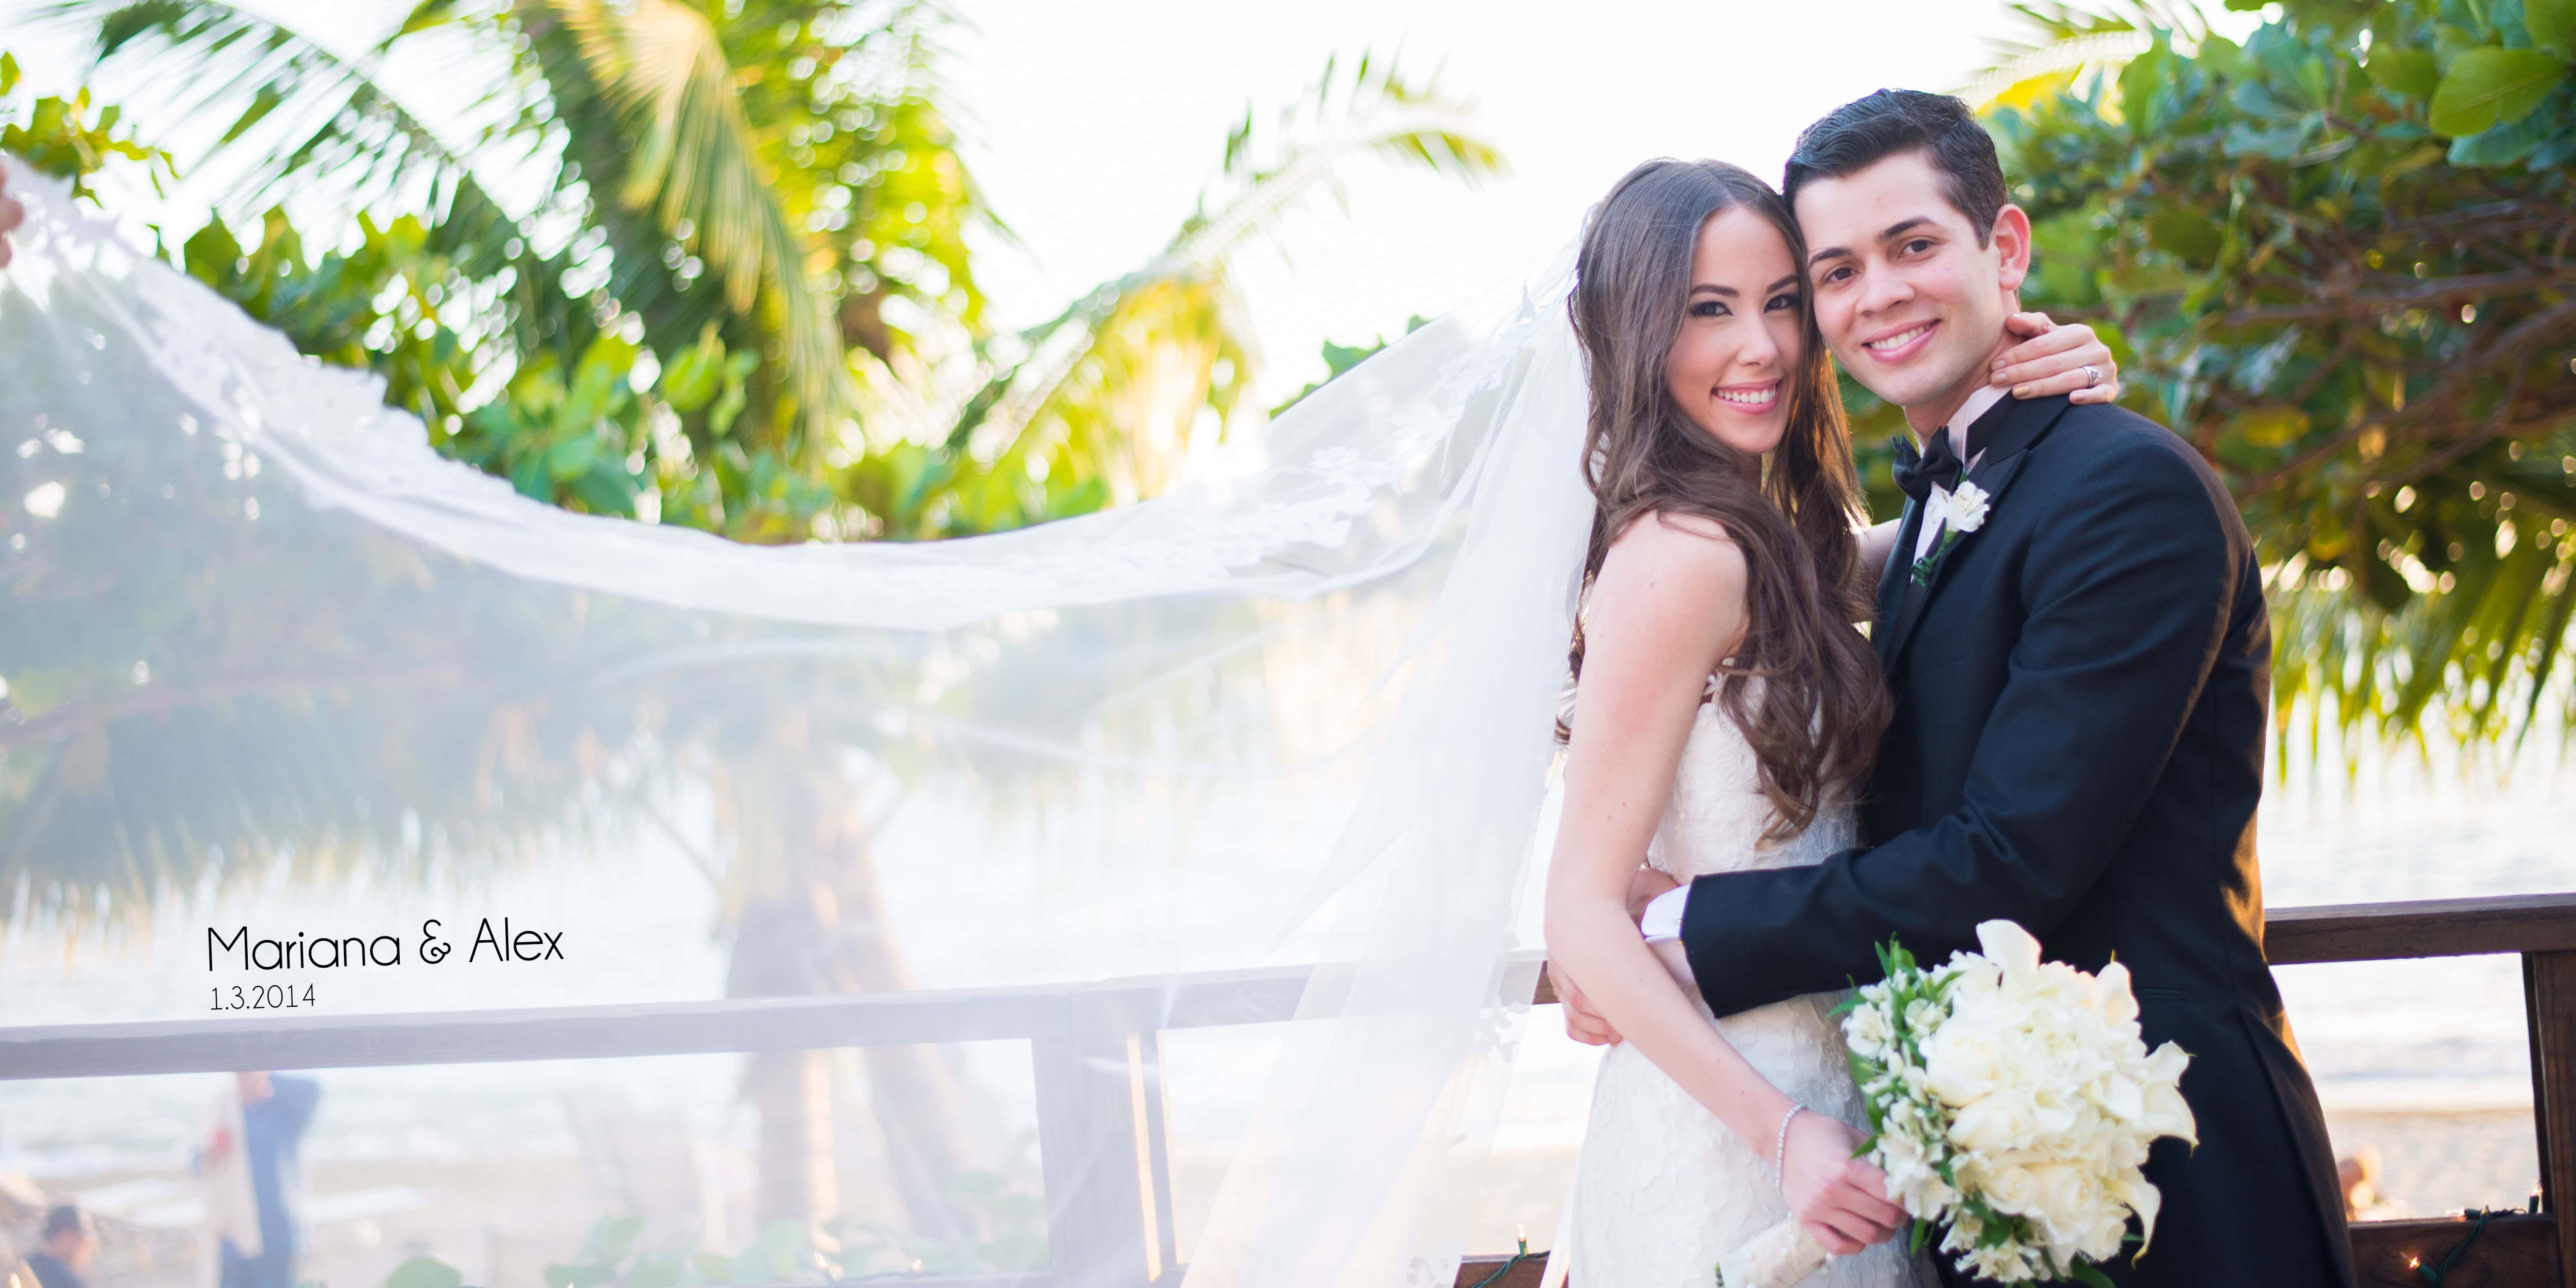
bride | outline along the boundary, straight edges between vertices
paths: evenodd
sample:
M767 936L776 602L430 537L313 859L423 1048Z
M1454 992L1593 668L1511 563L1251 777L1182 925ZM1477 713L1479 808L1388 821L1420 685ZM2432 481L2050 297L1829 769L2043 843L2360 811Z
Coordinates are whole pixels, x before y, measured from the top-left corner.
M1613 187L1584 232L1570 311L1588 364L1587 477L1597 502L1587 563L1588 601L1574 633L1563 811L1546 891L1545 940L1561 991L1584 996L1625 1040L1607 1051L1550 1276L1597 1288L1679 1288L1710 1284L1716 1260L1793 1213L1835 1260L1822 1281L1840 1288L1934 1282L1931 1269L1888 1238L1906 1220L1874 1167L1856 1159L1860 1113L1829 995L1811 995L1717 1019L1640 940L1628 903L1639 862L1676 881L1723 869L1810 864L1855 842L1850 786L1864 779L1889 712L1878 664L1853 622L1867 619L1866 590L1893 543L1893 523L1854 536L1860 497L1834 377L1803 293L1803 243L1787 204L1757 177L1725 163L1665 161L1641 165ZM2024 345L1998 380L2029 396L2083 384L2082 367L2110 363L2088 330L2073 327Z

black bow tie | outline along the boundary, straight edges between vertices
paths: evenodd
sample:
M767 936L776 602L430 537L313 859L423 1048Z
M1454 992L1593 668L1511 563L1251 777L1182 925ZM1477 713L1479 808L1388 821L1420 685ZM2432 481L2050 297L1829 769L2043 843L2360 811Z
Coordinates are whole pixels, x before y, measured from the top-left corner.
M1890 439L1895 455L1893 474L1896 485L1917 504L1925 502L1932 487L1937 485L1947 491L1956 491L1964 467L1951 446L1951 435L1945 430L1930 438L1928 449L1919 452L1907 436L1900 435Z

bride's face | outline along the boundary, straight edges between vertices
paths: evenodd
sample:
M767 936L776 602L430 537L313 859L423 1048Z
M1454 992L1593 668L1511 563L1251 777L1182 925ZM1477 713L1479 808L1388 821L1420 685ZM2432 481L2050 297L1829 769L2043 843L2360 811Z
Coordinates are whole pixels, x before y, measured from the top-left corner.
M1748 208L1736 207L1709 218L1698 235L1684 322L1664 362L1668 394L1691 421L1730 447L1755 457L1771 451L1782 439L1787 420L1787 375L1801 363L1804 328L1800 278L1786 242L1772 224Z

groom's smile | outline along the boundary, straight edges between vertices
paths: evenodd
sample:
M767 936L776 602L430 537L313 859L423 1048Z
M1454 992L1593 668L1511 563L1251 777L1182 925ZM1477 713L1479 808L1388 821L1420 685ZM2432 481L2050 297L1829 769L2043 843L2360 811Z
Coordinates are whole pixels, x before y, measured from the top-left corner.
M1941 323L1935 320L1907 324L1885 329L1861 343L1872 359L1891 367L1900 366L1926 349Z

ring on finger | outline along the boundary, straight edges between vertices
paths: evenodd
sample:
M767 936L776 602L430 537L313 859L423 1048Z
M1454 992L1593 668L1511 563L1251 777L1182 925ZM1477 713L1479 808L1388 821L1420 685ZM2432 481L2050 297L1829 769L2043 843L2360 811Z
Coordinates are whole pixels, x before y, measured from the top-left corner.
M2085 387L2090 388L2098 385L2101 379L2101 372L2095 366L2087 365L2082 368L2088 378Z

